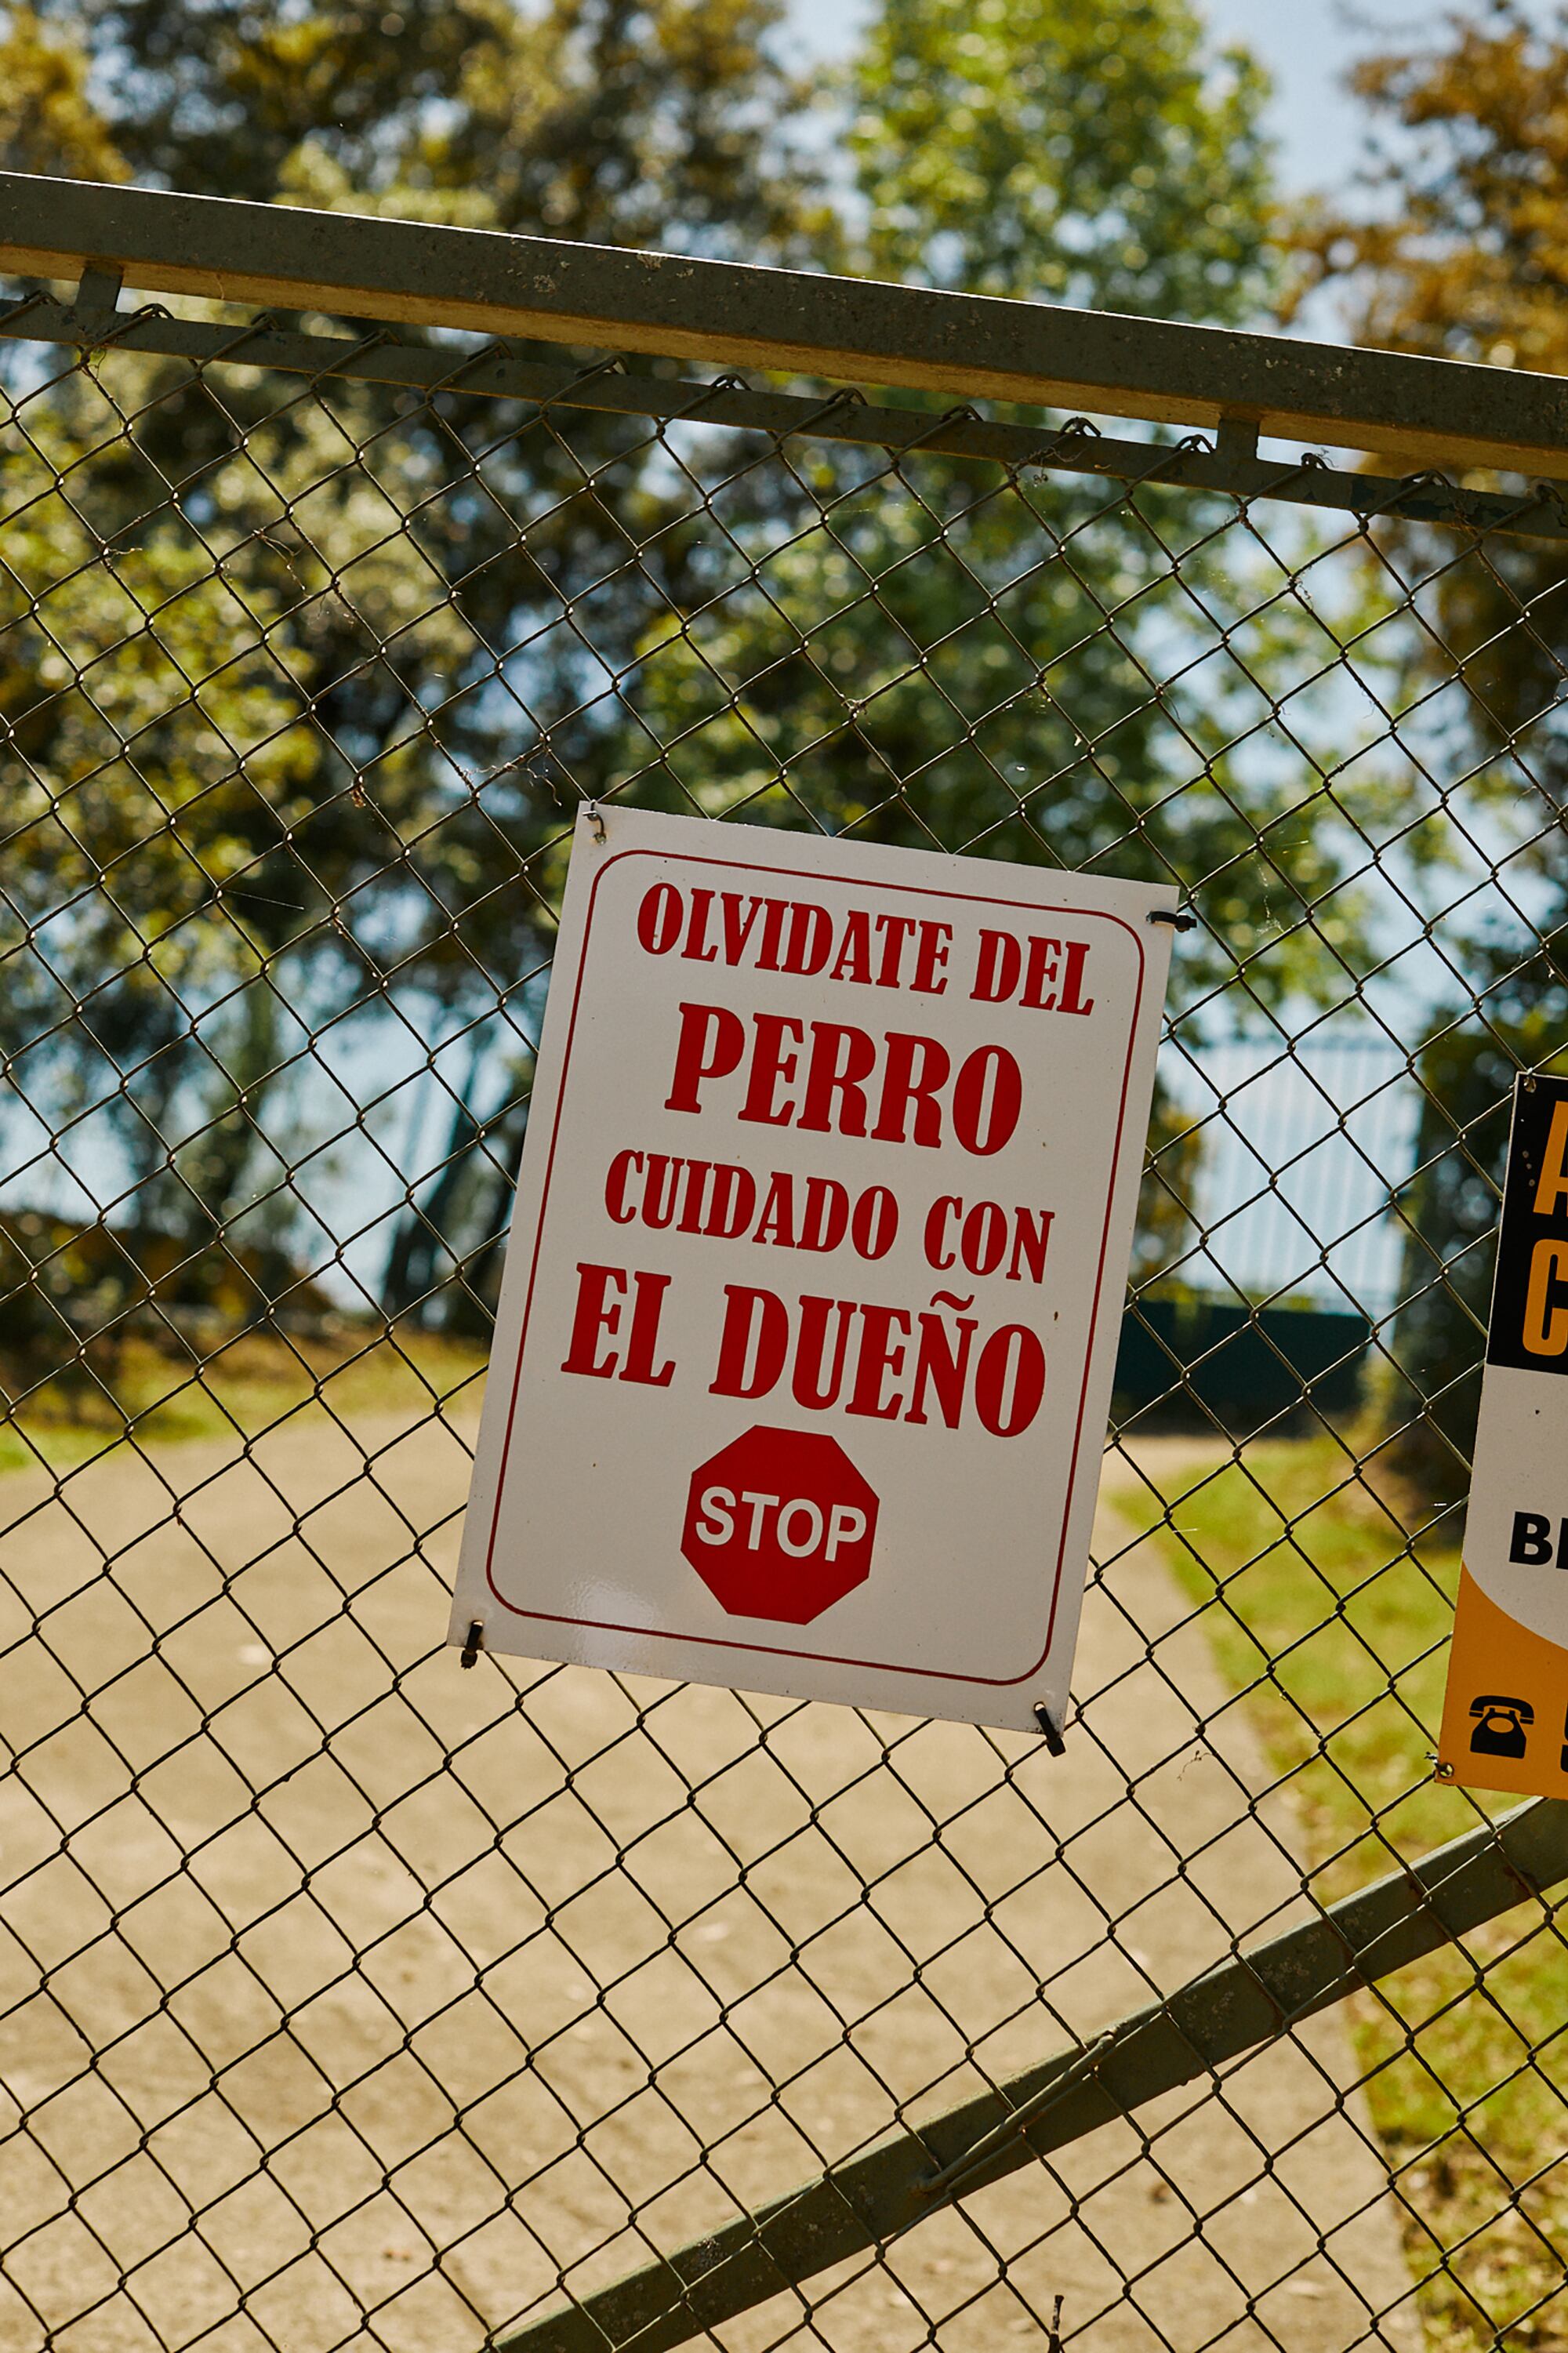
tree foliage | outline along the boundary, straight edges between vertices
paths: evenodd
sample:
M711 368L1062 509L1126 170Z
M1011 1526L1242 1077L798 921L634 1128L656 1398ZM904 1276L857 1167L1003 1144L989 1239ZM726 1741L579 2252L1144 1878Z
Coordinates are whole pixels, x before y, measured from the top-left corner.
M1361 910L1335 883L1345 856L1327 796L1259 753L1260 706L1247 672L1308 675L1332 659L1332 641L1305 608L1279 596L1275 568L1205 551L1217 512L1047 475L1015 481L931 454L896 469L818 448L795 459L805 497L787 533L765 513L731 535L755 567L755 586L657 622L643 641L644 702L687 804L907 843L1201 885L1214 932L1184 946L1182 982L1194 997L1246 975L1245 1008L1301 994L1332 997L1358 966ZM1186 0L1111 0L1091 12L1050 0L883 0L847 77L861 268L994 294L1234 323L1258 314L1272 284L1264 79L1245 51L1214 52ZM1191 1235L1180 1201L1194 1173L1171 1106L1160 1103L1165 1173L1145 1190L1138 1266L1144 1276L1171 1261ZM1193 596L1228 623L1227 649L1195 662ZM1158 689L1161 673L1192 664L1183 685Z
M268 8L233 0L79 0L73 14L100 69L98 84L107 128L135 174L195 193L329 205L631 246L699 247L751 258L802 258L817 250L829 221L809 174L783 134L807 101L807 87L779 61L775 38L782 0L545 0L536 8L503 0L321 0L303 8Z
M9 7L0 20L0 169L111 182L129 177L129 169L90 91L90 58L70 26L51 23L45 13L26 5Z
M110 627L123 565L195 566L181 593L213 645L239 598L266 714L234 712L231 773L175 797L124 948L146 985L199 934L220 965L183 989L184 1039L142 1039L172 1085L206 1084L198 1141L165 1169L159 1212L212 1245L277 1181L256 1113L303 1018L319 1027L375 990L411 1020L458 1025L516 991L545 934L530 864L575 791L616 789L668 805L1202 884L1227 954L1191 966L1205 987L1246 967L1250 999L1337 987L1358 935L1326 802L1243 747L1264 718L1246 672L1316 627L1268 577L1225 577L1202 551L1205 512L1050 477L1014 483L934 456L892 470L811 445L782 466L721 437L653 435L638 422L577 417L565 436L524 406L448 395L419 406L367 390L225 376L222 400L178 370L146 362L132 429L110 433L92 463L101 555L45 583L54 642L96 645ZM1237 322L1268 294L1268 166L1259 72L1243 51L1213 51L1188 0L881 1L838 94L855 190L831 206L798 131L809 92L776 60L777 0L413 0L262 12L243 0L84 0L81 92L97 92L104 157L178 187L863 269L1003 294ZM514 1029L453 1093L443 1167L390 1247L388 1304L416 1303L457 1262L485 1263L521 1139L527 1040ZM47 707L27 703L36 842L54 842L65 803L108 795L126 838L144 818L114 745L89 777ZM1184 636L1194 586L1225 608L1230 638L1180 689L1155 690ZM82 931L50 983L69 997L109 950ZM64 888L72 851L56 845L33 880L41 900ZM90 440L81 390L59 396L59 432ZM110 1096L137 1132L160 1126L132 1103L121 1060ZM170 720L187 705L184 661L164 651ZM21 580L14 631L35 628L37 583Z
M1422 587L1428 625L1413 642L1414 685L1434 713L1439 756L1462 786L1468 876L1441 935L1465 994L1436 1012L1418 1065L1425 1090L1415 1177L1404 1204L1412 1229L1400 1352L1408 1377L1399 1395L1399 1418L1432 1407L1403 1437L1400 1455L1439 1502L1462 1495L1476 1411L1495 1224L1514 1071L1561 1065L1568 1020L1568 735L1564 707L1568 562L1552 543L1497 542L1464 556L1408 529L1386 534L1390 554ZM1298 229L1300 287L1335 282L1360 340L1447 357L1564 373L1568 361L1568 7L1543 22L1511 0L1447 13L1421 47L1372 57L1354 72L1353 86L1382 128L1360 208L1319 203ZM1474 886L1476 844L1493 871L1490 888Z
M1329 278L1341 282L1359 339L1387 347L1561 374L1568 365L1568 8L1555 7L1549 22L1514 0L1492 0L1478 9L1444 10L1420 47L1376 54L1353 69L1350 88L1372 113L1373 135L1353 205L1321 197L1304 209L1292 239L1302 267L1297 295Z
M1044 299L1140 314L1223 322L1256 315L1269 294L1270 158L1261 115L1268 87L1255 58L1238 46L1214 52L1188 0L1110 0L1089 8L1063 0L882 0L852 71L851 151L867 210L866 259L879 274L1021 299Z
M786 533L767 511L730 526L757 586L656 622L642 648L668 766L694 799L869 835L1083 867L1114 851L1121 869L1194 881L1221 873L1238 930L1258 920L1292 853L1276 839L1249 872L1237 862L1252 831L1226 803L1219 769L1234 675L1212 665L1188 707L1155 692L1139 649L1179 604L1173 552L1154 520L1161 507L1056 476L1016 482L933 454L898 469L818 448L796 465L802 491ZM1110 0L1091 13L1057 0L882 0L847 80L859 206L857 259L864 269L1018 298L1042 296L1231 322L1255 312L1268 284L1264 81L1244 51L1211 52L1187 0ZM1301 891L1320 890L1331 871L1327 841L1297 843ZM1187 512L1183 540L1200 540L1205 519Z
M14 811L32 906L78 902L82 840L113 844L118 946L91 920L52 928L53 963L22 955L32 998L97 1006L98 1028L69 1013L47 1022L52 1084L98 1095L132 1163L140 1213L184 1230L191 1264L265 1200L293 1215L260 1108L300 1049L297 1015L325 1024L368 991L391 989L416 1026L504 997L530 962L531 893L517 889L528 854L560 826L569 777L591 780L619 715L585 674L581 636L557 623L575 598L602 664L628 660L652 598L680 593L679 532L664 531L658 586L634 554L689 502L642 425L589 418L568 445L523 406L447 396L413 410L394 394L228 375L217 390L176 365L118 360L112 376L124 410L79 375L28 397L1 487L9 514L48 514L39 471L56 464L87 497L67 513L68 564L48 545L47 521L16 525L7 652L32 791ZM828 239L811 171L780 136L804 96L773 53L779 0L575 0L286 10L89 0L84 9L10 19L16 56L43 60L77 112L28 160L88 174L128 172L191 191L378 210L639 245L658 241L796 261ZM182 746L203 734L189 659L126 604L137 569L156 609L186 616L208 702L243 667L278 704L271 736L237 730L226 779L188 787L115 697L98 707L89 681L134 668ZM391 1251L405 1303L436 1279L430 1221L415 1219ZM158 1137L178 1087L194 1140L171 1166ZM8 1043L37 1035L22 992L0 1018ZM520 1129L515 1117L489 1195L492 1218ZM148 829L149 776L176 810ZM86 727L97 762L71 740Z

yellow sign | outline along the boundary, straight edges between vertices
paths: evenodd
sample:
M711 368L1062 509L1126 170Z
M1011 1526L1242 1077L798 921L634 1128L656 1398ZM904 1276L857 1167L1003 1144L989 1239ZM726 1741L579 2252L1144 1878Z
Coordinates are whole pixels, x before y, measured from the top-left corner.
M1568 1797L1568 1079L1525 1075L1516 1090L1458 1599L1439 1744L1438 1778L1484 1788Z

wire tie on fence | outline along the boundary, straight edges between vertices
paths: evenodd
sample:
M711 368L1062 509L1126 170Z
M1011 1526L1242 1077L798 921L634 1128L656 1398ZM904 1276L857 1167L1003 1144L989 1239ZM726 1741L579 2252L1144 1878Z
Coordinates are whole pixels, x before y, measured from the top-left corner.
M459 1662L462 1669L472 1669L476 1664L480 1651L484 1646L484 1629L482 1620L476 1619L469 1623L464 1646L461 1651Z
M938 2171L919 2179L913 2188L925 2200L956 2195L963 2185L1016 2138L1023 2137L1068 2094L1097 2074L1100 2062L1126 2022L1108 2028L1080 2047L1058 2074L1033 2096L1023 2101L1000 2125L984 2133Z
M1038 448L1018 463L1047 471L1064 444L1104 438L1100 427L1087 417L1077 415L1068 418L1045 439Z
M584 813L597 844L603 846L607 839L604 818L595 798L586 802Z
M1047 2353L1063 2353L1060 2326L1064 2297L1059 2292L1054 2297L1051 2319L1047 2346Z
M1530 484L1533 503L1546 508L1559 525L1568 521L1568 503L1564 502L1560 485L1549 480L1532 480Z
M1179 932L1188 931L1195 927L1197 919L1194 913L1184 908L1172 909L1154 909L1148 912L1145 922L1153 924L1165 924Z
M614 353L583 369L574 375L560 394L548 396L533 403L542 415L563 397L570 397L582 392L602 378L627 374L625 356L622 353ZM453 373L459 375L463 371L458 370Z
M894 470L905 458L920 454L936 441L936 437L955 427L970 424L984 425L990 422L972 402L959 402L927 420L921 430L887 445L889 456ZM917 417L921 412L909 412Z

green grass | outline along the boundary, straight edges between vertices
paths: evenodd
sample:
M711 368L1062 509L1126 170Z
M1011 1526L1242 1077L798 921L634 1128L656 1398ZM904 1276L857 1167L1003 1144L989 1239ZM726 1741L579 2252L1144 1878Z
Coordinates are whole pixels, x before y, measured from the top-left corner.
M115 1359L67 1384L56 1379L0 1424L0 1473L37 1467L69 1468L131 1441L142 1447L258 1435L283 1421L331 1413L347 1419L383 1414L427 1415L443 1399L460 1410L477 1410L485 1356L475 1345L400 1327L391 1336L349 1331L335 1344L258 1335L234 1338L205 1357L180 1358L139 1340L130 1341Z
M1308 1441L1261 1443L1200 1484L1195 1472L1172 1482L1171 1525L1156 1538L1209 1631L1220 1668L1246 1704L1296 1807L1319 1892L1330 1901L1390 1869L1391 1851L1413 1857L1473 1827L1479 1805L1498 1813L1519 1802L1437 1786L1430 1776L1459 1561L1453 1550L1411 1550L1402 1524L1409 1501L1355 1481L1349 1451L1328 1436ZM1414 2275L1427 2280L1420 2300L1431 2346L1557 2353L1568 2347L1568 1947L1523 1911L1400 1973L1349 2006L1371 2113L1394 2169Z

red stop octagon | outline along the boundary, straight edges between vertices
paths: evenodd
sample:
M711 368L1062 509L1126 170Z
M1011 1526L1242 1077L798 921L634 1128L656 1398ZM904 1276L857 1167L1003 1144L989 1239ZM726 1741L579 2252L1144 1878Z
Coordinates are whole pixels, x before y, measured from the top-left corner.
M757 1425L698 1467L691 1477L682 1536L683 1555L727 1613L805 1625L867 1579L869 1573L879 1506L878 1497L835 1440L824 1435Z

